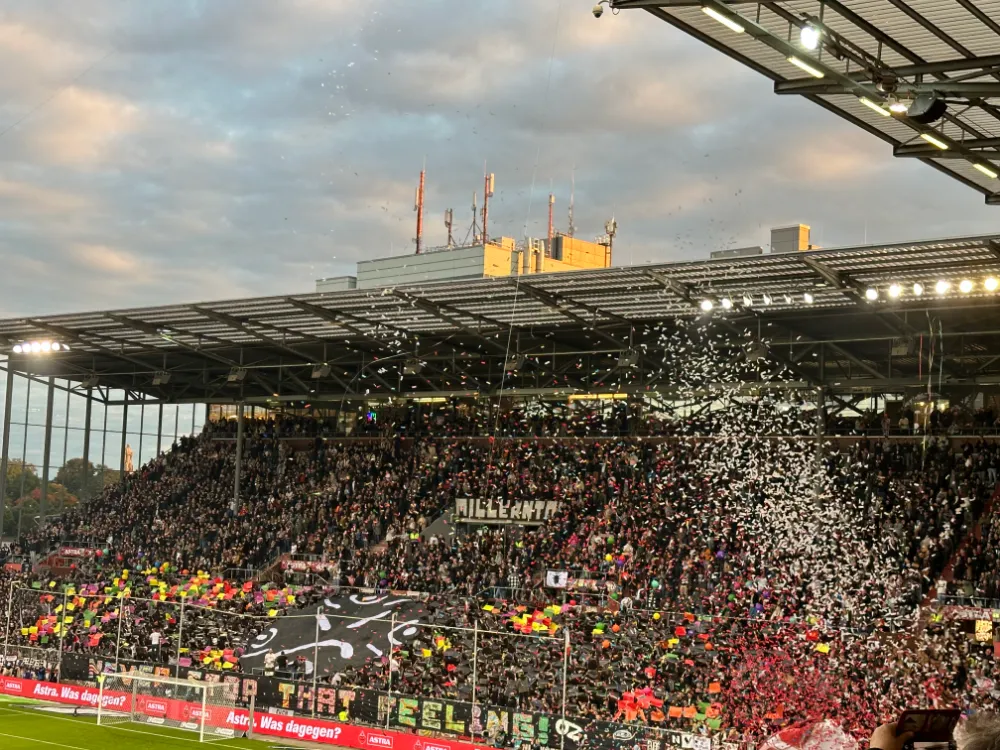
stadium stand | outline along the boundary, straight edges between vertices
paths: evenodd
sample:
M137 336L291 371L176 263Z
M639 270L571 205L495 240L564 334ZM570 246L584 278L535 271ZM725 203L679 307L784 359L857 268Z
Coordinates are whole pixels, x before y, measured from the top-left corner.
M913 630L920 605L987 506L996 483L997 444L976 438L957 445L944 434L919 440L860 437L824 455L819 502L837 502L836 514L852 527L824 527L836 539L804 567L792 535L765 525L773 499L798 481L770 470L816 460L808 417L786 416L755 403L725 418L632 421L624 409L608 418L588 409L512 411L493 418L509 437L478 438L490 425L431 413L403 415L357 439L324 441L324 424L301 418L252 425L244 445L243 505L230 507L234 449L228 423L213 424L26 542L40 554L71 538L94 552L56 581L28 572L5 574L0 587L17 586L5 641L19 648L161 665L192 664L236 673L256 634L353 589L420 592L427 621L413 642L387 656L328 668L315 678L326 684L444 700L478 700L485 705L539 713L565 713L582 721L627 722L716 733L751 744L785 724L834 716L858 736L901 707L952 702L983 707L993 701L991 644L974 644L948 621L925 622L916 659ZM507 504L526 499L559 501L559 512L537 528L452 526L446 535L421 534L460 497L487 497ZM958 574L977 582L977 594L997 590L991 558L996 522L987 518L981 537L958 554ZM291 556L320 561L312 587L292 587L276 563ZM544 585L549 570L565 570L588 587L559 592ZM796 522L814 515L821 531L831 516L812 499L788 511ZM768 426L780 437L727 433L730 419ZM290 657L277 667L291 679L310 676L303 658ZM566 631L574 634L568 658L559 639Z

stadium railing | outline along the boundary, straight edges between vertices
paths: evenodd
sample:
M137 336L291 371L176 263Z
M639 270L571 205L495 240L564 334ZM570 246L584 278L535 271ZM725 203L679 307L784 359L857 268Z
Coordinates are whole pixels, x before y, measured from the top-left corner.
M142 669L177 678L216 672L224 680L271 679L293 685L295 704L273 706L317 717L323 690L351 690L374 698L363 714L351 713L351 720L376 726L423 732L431 727L411 724L412 716L426 704L468 716L469 726L478 727L478 715L522 722L520 740L531 739L528 734L551 736L546 747L573 750L576 746L565 742L588 725L588 735L606 736L609 750L624 736L644 736L647 742L662 742L663 750L673 746L702 750L722 747L721 735L712 743L693 726L690 731L579 718L567 694L571 651L574 634L568 625L554 634L524 633L447 625L431 622L416 623L400 650L418 639L429 664L428 652L446 652L454 699L433 694L412 694L399 691L400 680L421 685L422 666L418 658L404 664L402 655L377 654L380 671L368 685L332 684L333 674L321 679L317 668L295 680L284 675L260 676L260 668L240 673L236 661L205 663L200 656L211 647L209 631L258 632L278 619L316 620L316 644L308 655L313 665L320 663L320 617L364 625L372 618L338 615L333 611L262 617L178 602L107 594L80 594L69 588L59 592L13 585L6 592L3 662L21 669L48 671L57 681L90 683L100 674ZM531 638L533 656L548 650L550 674L536 673L534 677L546 687L511 704L490 707L481 694L492 678L481 673L487 663L513 651L511 639ZM159 623L171 619L176 625L164 634L157 663L131 661L122 646L142 636L135 626L155 610ZM413 595L417 592L382 592L368 588L337 587L324 595ZM274 695L289 703L289 688L274 688ZM394 614L387 623L393 633L398 626ZM99 605L105 615L84 615ZM37 627L43 620L50 625L45 635ZM103 636L92 641L93 628L101 629ZM534 703L549 707L545 711L529 708ZM428 672L427 691L436 683ZM119 614L101 623L101 618L115 611ZM485 725L475 731L485 735Z
M937 602L939 606L960 606L996 610L1000 610L1000 599L988 597L972 595L945 595L937 597Z

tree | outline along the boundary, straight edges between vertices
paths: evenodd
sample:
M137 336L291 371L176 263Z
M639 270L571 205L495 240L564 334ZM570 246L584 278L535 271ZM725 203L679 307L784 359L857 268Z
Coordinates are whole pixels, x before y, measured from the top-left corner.
M85 499L99 494L105 487L116 484L120 479L120 471L112 469L102 464L94 464L88 461L85 466L82 458L75 458L67 461L55 476L54 481L62 485L72 494L80 498Z
M66 487L56 482L50 482L48 486L47 499L47 515L55 509L75 506L79 501L77 497L68 491ZM27 496L18 501L18 505L27 509L40 510L41 486L33 491Z
M8 462L7 473L6 497L7 501L14 501L22 495L22 478L24 483L23 494L27 495L40 486L40 481L35 466L18 459L13 459Z
M98 471L103 477L102 489L117 484L121 479L121 474L120 470L115 470L103 465L98 466Z
M71 493L80 496L92 495L103 489L102 474L99 467L88 461L85 466L83 458L74 458L67 461L56 475L54 481L62 485Z

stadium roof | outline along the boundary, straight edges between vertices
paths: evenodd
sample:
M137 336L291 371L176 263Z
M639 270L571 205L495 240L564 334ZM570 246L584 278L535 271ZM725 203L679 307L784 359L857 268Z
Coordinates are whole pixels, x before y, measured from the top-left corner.
M756 3L721 0L611 0L613 9L643 9L775 81L775 93L803 96L891 144L897 157L917 158L985 194L987 204L1000 205L1000 19L1000 0L778 0ZM949 105L945 116L928 125L887 110L894 97L904 102L920 97L941 99ZM810 52L800 40L801 29L808 25L820 32L818 49ZM788 59L793 57L815 72L806 72ZM922 134L947 147L944 151Z
M802 383L835 391L924 389L931 360L931 329L938 335L935 365L947 384L968 386L1000 383L1000 298L992 280L1000 279L1000 234L909 244L871 246L537 275L519 278L488 278L395 287L0 320L0 349L10 353L9 366L16 371L100 385L168 401L265 402L273 399L318 401L393 394L496 393L503 381L505 391L533 392L670 389L670 359L682 366L684 358L663 350L663 327L701 315L743 351L765 344L771 358L794 369ZM70 347L68 351L18 354L14 347L45 339ZM943 280L951 286L939 295L934 284ZM923 296L914 296L914 282L926 287ZM974 285L967 293L960 288L963 279ZM866 299L872 288L880 295L876 301Z

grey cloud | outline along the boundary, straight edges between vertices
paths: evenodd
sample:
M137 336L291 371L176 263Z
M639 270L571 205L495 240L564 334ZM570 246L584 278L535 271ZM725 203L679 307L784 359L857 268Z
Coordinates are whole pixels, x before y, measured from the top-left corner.
M593 20L587 6L565 0L294 1L244 0L115 2L110 0L40 3L13 0L0 18L60 47L60 55L25 60L40 73L18 82L0 81L0 130L55 94L53 99L0 139L0 258L14 273L0 277L0 307L9 315L309 290L314 278L353 271L356 260L413 251L412 191L425 156L428 164L428 244L443 243L442 210L454 207L459 239L470 221L471 192L481 190L483 162L498 176L490 223L495 234L543 234L549 185L557 195L557 224L565 227L571 170L576 166L577 223L582 236L596 235L613 211L621 224L616 262L635 263L702 256L719 247L766 242L767 227L800 220L813 225L815 240L827 245L989 231L997 220L978 195L915 163L892 160L888 147L807 102L773 96L769 82L641 12ZM120 126L107 139L79 142L78 122L102 123L101 116ZM73 79L110 49L114 52L78 80ZM56 92L71 81L78 98Z

